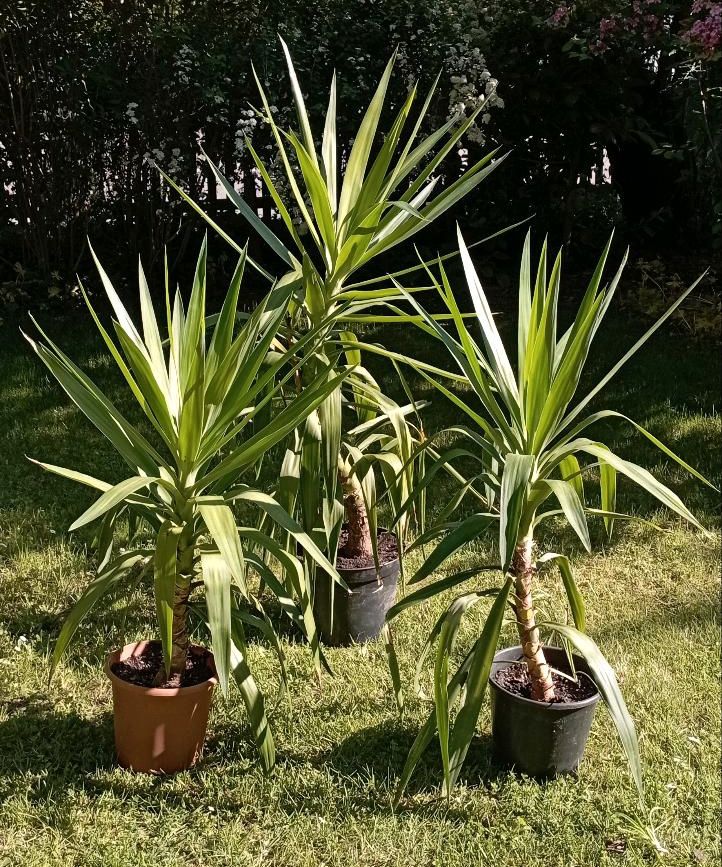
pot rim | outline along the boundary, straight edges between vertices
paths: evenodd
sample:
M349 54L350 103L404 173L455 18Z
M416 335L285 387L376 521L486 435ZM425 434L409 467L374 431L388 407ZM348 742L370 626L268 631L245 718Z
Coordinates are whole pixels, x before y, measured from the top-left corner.
M154 639L145 639L131 642L107 654L103 668L106 675L110 680L114 688L118 688L128 691L135 691L149 697L160 698L171 698L204 692L218 684L218 677L215 673L200 683L189 686L172 688L146 687L134 684L119 677L111 670L111 665L115 662L120 661L121 654L128 649L134 649L158 642ZM191 645L190 650L200 650L209 655L215 672L214 656L211 650L200 645Z
M594 694L584 699L571 702L546 702L516 694L495 681L493 675L497 672L493 669L489 675L488 681L491 687L504 694L515 701L538 708L544 708L552 712L563 713L578 710L595 704L601 699L601 693L593 678L585 672L580 670L577 674L582 675L590 680L595 690ZM497 651L491 666L506 667L524 661L521 647L517 645ZM499 654L510 650L519 650L522 658L517 660L496 660ZM564 650L550 645L544 649ZM583 661L583 657L573 654L577 658Z

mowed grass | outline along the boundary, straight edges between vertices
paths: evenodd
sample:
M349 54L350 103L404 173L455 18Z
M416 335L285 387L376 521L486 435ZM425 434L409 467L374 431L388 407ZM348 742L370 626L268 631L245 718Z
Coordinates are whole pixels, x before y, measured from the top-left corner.
M260 639L252 645L253 664L269 701L278 754L278 768L265 777L256 762L238 695L215 701L205 756L196 769L166 779L136 775L114 767L110 687L101 670L105 653L120 642L153 634L152 600L143 595L96 610L82 626L72 651L49 687L47 658L65 612L94 573L88 535L66 536L67 525L90 501L90 492L43 473L24 459L26 454L118 481L124 469L101 438L49 379L11 326L4 325L0 337L0 865L108 867L238 865L313 867L419 867L646 864L656 857L651 847L619 814L638 814L635 794L610 717L599 709L580 774L540 783L497 765L490 750L488 708L484 710L459 786L448 804L439 797L439 750L430 748L397 812L389 804L408 749L431 706L410 689L415 664L429 630L450 596L401 616L394 634L407 691L405 719L397 716L382 644L328 651L336 675L316 684L306 648L290 633L283 638L291 680L289 698L280 696L275 658ZM710 539L656 508L650 499L621 480L619 505L662 524L663 534L641 524L620 524L611 544L594 525L594 554L586 555L562 523L550 528L541 548L569 553L588 604L588 628L615 668L640 735L651 820L667 850L666 865L719 864L720 746L720 585L718 496L666 462L648 443L618 423L600 430L625 456L645 464L682 495L715 535ZM720 477L719 348L666 333L655 338L608 389L602 403L633 416L717 483ZM50 331L125 407L129 407L85 315L77 321L50 322ZM645 327L611 320L602 335L591 368L603 372ZM440 351L410 329L385 335L393 348L445 363ZM564 616L559 583L552 573L541 576L538 600L543 611ZM448 563L444 572L493 559L493 536ZM429 432L457 419L454 409L435 397L425 416ZM461 652L481 626L484 611L474 609L467 617L458 646ZM441 483L429 497L433 511L451 495ZM377 372L393 390L393 376L376 365ZM409 573L420 562L419 555L407 558ZM505 644L516 643L513 630L506 631Z

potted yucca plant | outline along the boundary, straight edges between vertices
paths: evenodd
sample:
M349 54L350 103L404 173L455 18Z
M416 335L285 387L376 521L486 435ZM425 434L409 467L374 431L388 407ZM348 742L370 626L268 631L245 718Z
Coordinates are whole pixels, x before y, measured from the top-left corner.
M113 445L132 473L117 484L43 462L42 468L99 491L101 496L71 525L71 531L99 521L97 537L98 573L66 618L52 655L53 671L83 618L103 597L134 591L145 578L151 582L160 640L131 642L108 656L106 670L113 684L116 746L120 764L142 771L172 772L192 765L202 748L213 687L217 681L225 695L231 676L240 689L264 767L274 763L274 745L261 694L249 667L245 629L259 630L274 639L274 628L251 589L250 576L253 569L278 596L283 610L317 646L308 585L298 562L270 535L238 521L232 507L237 503L284 531L333 579L339 580L333 567L311 539L274 499L252 483L265 452L281 441L338 386L344 375L323 367L300 395L275 414L266 412L284 385L278 371L294 372L291 353L269 353L288 306L290 290L276 287L237 329L237 304L246 255L242 255L212 332L205 327L206 245L204 240L187 309L177 291L172 302L166 277L167 339L163 341L143 271L139 269L141 329L137 329L97 259L102 282L115 315L113 340L82 291L97 327L153 435L144 435L41 329L42 340L27 340L77 407ZM191 643L192 618L207 624L213 653ZM128 539L120 546L120 522L128 522ZM276 561L282 580L270 568L271 559ZM243 474L251 475L251 484L242 483Z
M410 751L398 791L399 798L422 752L438 731L447 794L456 781L474 733L487 683L491 677L494 744L519 769L541 776L574 769L580 761L598 693L606 700L641 794L642 780L635 729L612 669L585 630L585 605L566 555L537 549L545 523L550 516L563 515L589 551L591 542L586 517L600 518L610 535L615 521L632 517L617 511L616 482L619 473L638 485L695 527L701 526L677 495L642 468L618 456L589 429L602 419L618 419L630 425L703 483L708 481L642 427L614 410L585 411L601 390L688 295L695 283L581 399L576 393L592 341L613 298L625 261L606 287L601 278L611 243L605 248L568 330L558 334L557 307L560 287L561 253L548 274L545 243L534 277L528 235L520 268L516 372L504 347L468 251L459 232L461 256L482 340L479 344L464 323L442 263L438 279L428 271L455 323L456 340L408 295L426 333L443 342L457 368L443 379L419 367L419 373L458 407L461 421L445 433L457 441L430 466L419 487L424 488L440 464L462 458L475 468L460 493L477 501L475 512L455 521L447 509L440 523L419 538L416 546L443 536L408 584L423 582L452 554L498 525L499 562L490 567L453 574L414 591L389 612L389 618L484 571L501 570L502 587L483 586L456 597L435 625L418 665L422 667L435 641L434 692L435 709ZM566 592L574 624L539 621L533 597L543 566L556 565ZM448 677L451 656L464 613L484 599L493 600L484 625L453 677ZM518 629L519 646L496 653L499 635L509 608ZM582 478L597 475L602 499L595 507L587 501ZM563 648L544 648L542 633L560 636ZM460 702L454 725L450 722L450 708ZM462 398L453 389L460 385L469 391ZM569 656L574 660L575 677L566 666ZM465 497L455 497L454 508Z
M338 365L355 364L355 370L293 434L278 496L339 567L340 575L354 584L358 568L372 572L374 582L389 585L382 598L390 602L399 572L399 540L377 539L363 499L363 487L345 457L355 446L348 430L376 418L392 430L395 442L386 441L383 450L397 454L408 485L414 471L403 448L415 435L405 421L415 408L392 406L361 362L361 352L368 347L350 330L351 324L408 323L412 317L391 306L403 297L387 276L360 279L354 275L381 255L399 247L469 193L501 162L492 152L468 167L458 179L443 187L439 170L483 109L482 102L468 115L456 115L426 137L419 134L435 91L435 81L414 121L409 121L418 90L413 86L385 136L378 132L395 57L391 58L348 150L336 138L336 78L332 82L319 149L288 48L282 39L296 108L298 131L278 129L261 81L256 77L263 108L259 115L272 131L289 195L285 199L272 179L272 172L248 142L248 150L284 224L289 241L285 244L242 198L232 183L209 158L208 164L231 202L280 260L280 283L293 287L290 328L281 336L287 347L305 355L303 371L294 384L300 390L329 359L338 358ZM382 628L384 611L379 607L356 626L343 615L350 628L334 634L333 643L347 643L358 636L374 637ZM166 174L166 181L237 250L239 246ZM325 322L318 345L298 344L309 329L318 328ZM345 590L336 604L360 609ZM373 350L392 359L403 357L375 346ZM384 315L375 315L373 308L386 304ZM308 571L315 573L315 564L306 556ZM404 274L421 271L421 265L404 270ZM299 224L290 216L295 210L300 215ZM370 442L371 452L378 451L378 442Z

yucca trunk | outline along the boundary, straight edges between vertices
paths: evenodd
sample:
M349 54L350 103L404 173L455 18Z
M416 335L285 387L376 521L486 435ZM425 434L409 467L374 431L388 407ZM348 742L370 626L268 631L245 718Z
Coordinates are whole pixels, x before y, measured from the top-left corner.
M373 554L372 543L366 506L361 486L355 475L350 475L339 469L339 479L343 492L348 534L345 550L346 556L372 559Z
M187 657L190 645L190 638L188 628L188 603L193 575L193 563L194 549L192 545L184 545L181 536L177 556L177 574L174 592L172 620L172 639L170 665L168 676L165 667L161 667L155 679L155 686L168 682L175 686L180 686L183 674L185 670Z
M515 583L516 612L519 635L531 683L532 698L546 702L551 701L556 697L550 668L546 661L541 643L533 605L532 592L533 581L537 571L533 559L533 539L527 536L516 545L510 569Z

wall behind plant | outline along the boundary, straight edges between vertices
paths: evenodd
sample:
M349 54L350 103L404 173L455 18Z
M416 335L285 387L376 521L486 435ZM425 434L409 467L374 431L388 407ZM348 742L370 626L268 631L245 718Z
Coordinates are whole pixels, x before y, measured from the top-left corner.
M485 3L432 0L293 0L4 0L0 6L0 178L5 192L0 209L0 301L22 306L49 295L63 298L88 266L86 234L116 269L130 275L137 255L159 269L166 244L174 263L183 267L201 227L162 183L153 165L155 161L218 214L218 219L243 231L209 179L199 152L200 143L253 196L245 138L270 157L270 137L252 111L258 100L250 66L254 63L281 121L289 121L289 96L277 32L289 42L313 114L322 114L333 68L339 71L339 134L348 144L388 56L398 50L392 105L402 99L411 81L420 77L425 87L441 69L440 86L429 117L432 125L487 96L487 108L461 148L471 152L497 145L514 148L512 157L456 215L478 234L532 214L558 239L596 246L614 222L640 246L708 249L719 242L722 180L720 169L722 5L708 0L597 0L570 4L540 0L489 0ZM441 167L443 183L464 170L463 153Z

